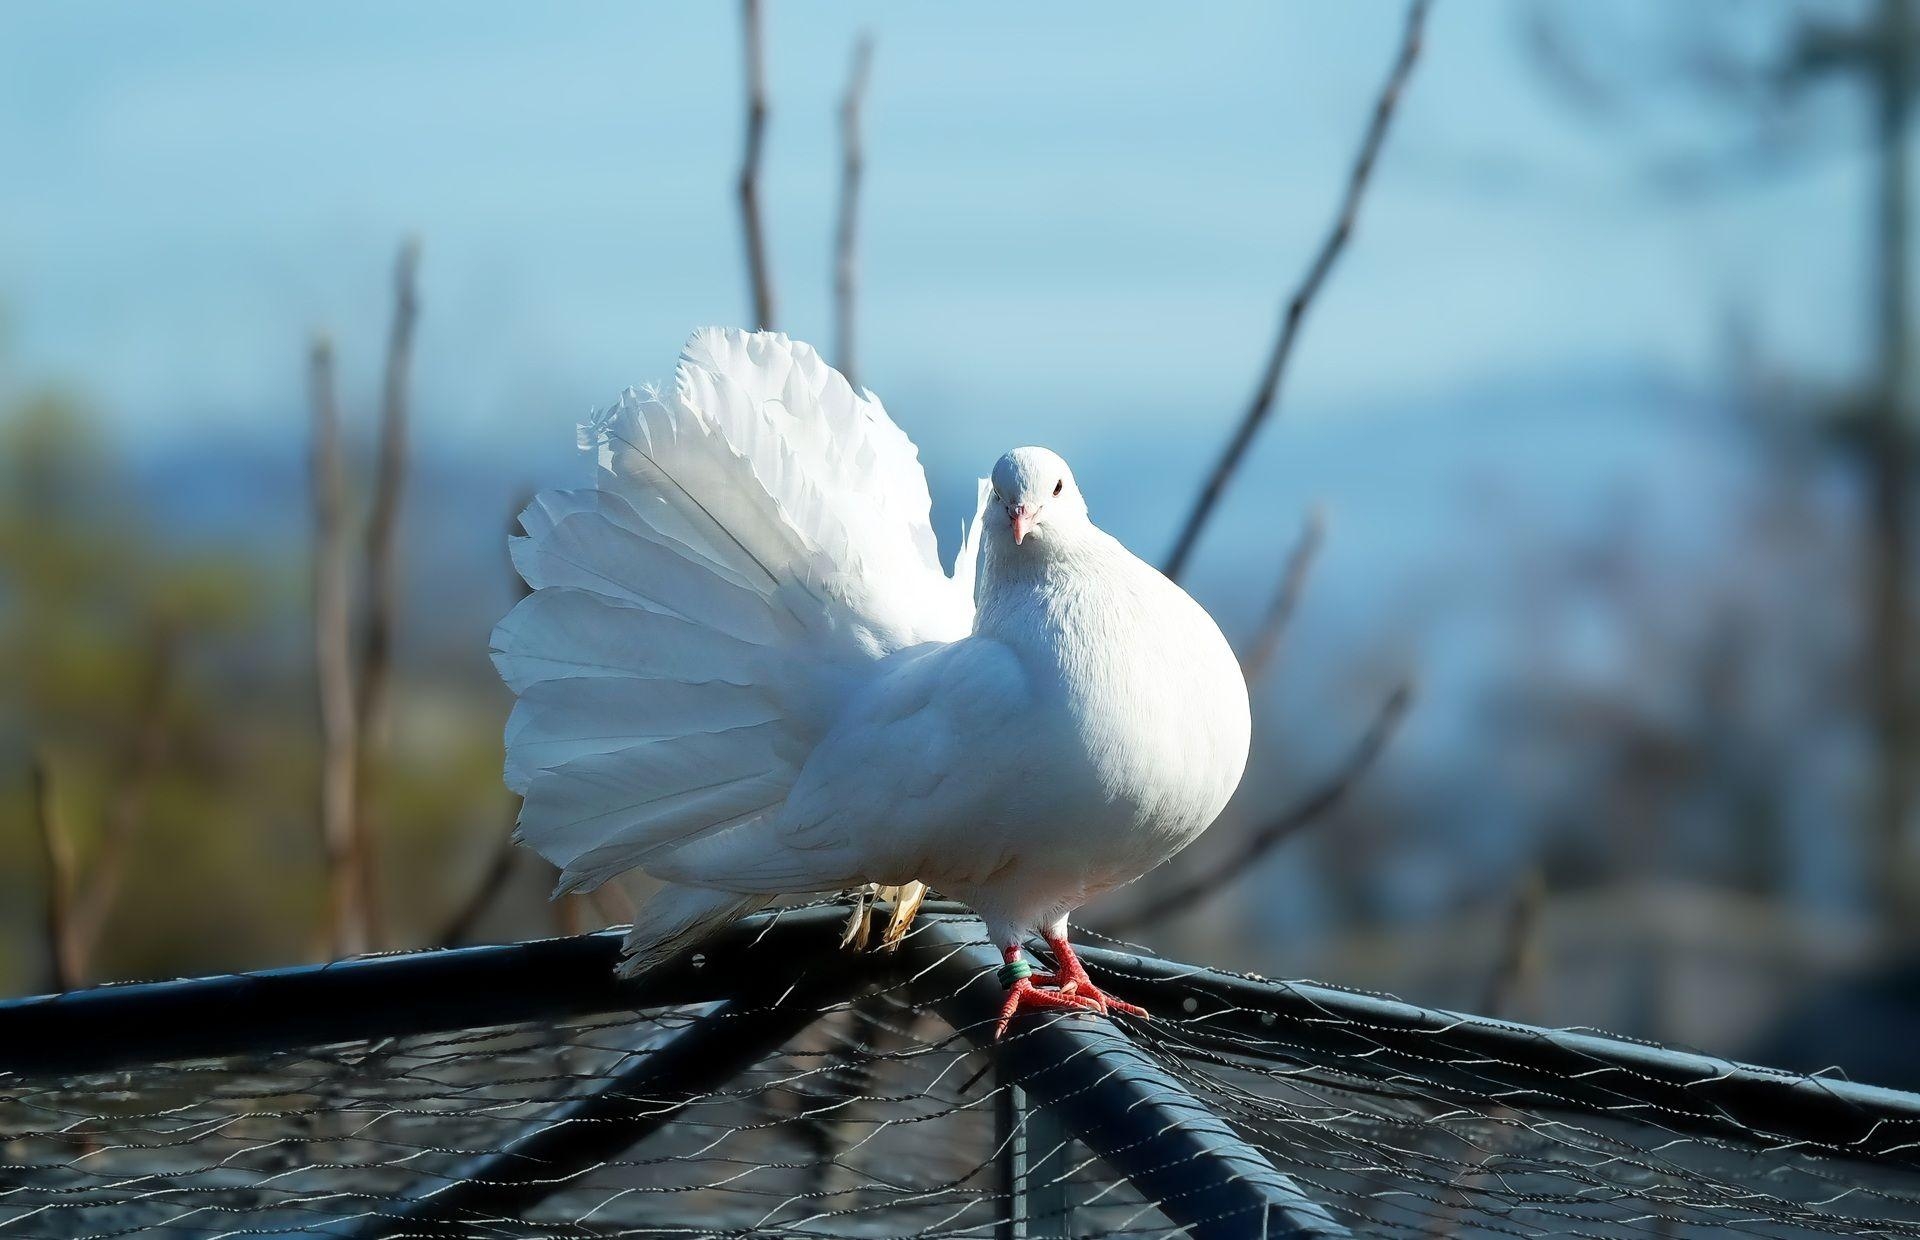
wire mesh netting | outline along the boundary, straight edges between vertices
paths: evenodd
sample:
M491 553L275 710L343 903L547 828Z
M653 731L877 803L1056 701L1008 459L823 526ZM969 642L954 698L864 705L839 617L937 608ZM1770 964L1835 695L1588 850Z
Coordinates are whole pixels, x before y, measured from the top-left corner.
M1006 1055L979 1046L980 1029L954 1017L954 998L991 958L969 947L960 984L906 952L875 968L876 989L803 1011L790 1025L764 1026L769 1007L722 1002L147 1064L88 1074L0 1074L0 1238L302 1234L1027 1236L1177 1234L1178 1203L1149 1200L1013 1082ZM1410 1026L1324 989L1228 979L1273 1003L1221 1003L1220 975L1190 970L1161 978L1157 1020L1127 1026L1145 1059L1205 1104L1351 1234L1367 1236L1920 1236L1920 1180L1912 1119L1898 1112L1862 1117L1866 1141L1774 1131L1724 1106L1726 1071L1678 1088L1635 1066L1635 1047L1595 1052L1584 1070L1548 1055L1490 1054L1478 1038L1491 1022ZM535 1185L510 1211L472 1203L428 1226L421 1203L476 1178L513 1177ZM768 1028L789 1030L696 1089L654 1069L678 1052L709 1067ZM1049 1048L1050 1022L1034 1020L1010 1036ZM1822 1084L1779 1075L1783 1100Z
M567 1103L589 1100L663 1040L713 1017L704 1008L540 1028L523 1026L209 1062L154 1066L67 1081L7 1081L0 1119L0 1236L97 1237L155 1230L197 1236L352 1231L351 1219L406 1206L413 1195L458 1175L470 1158L499 1149ZM989 1234L1010 1213L1017 1142L1024 1143L1029 1115L1008 1116L1011 1086L980 1074L987 1062L932 1017L887 997L834 1013L720 1088L677 1107L673 1120L612 1158L584 1167L542 1169L560 1186L522 1219L466 1218L475 1235L775 1232L873 1236ZM1165 1234L1167 1222L1079 1151L1047 1148L1033 1154L1077 1204L1074 1221L1101 1234ZM633 1099L629 1116L672 1104L644 1096Z
M1351 1028L1355 1049L1350 1057L1288 1055L1283 1030L1273 1040L1237 1038L1175 1025L1158 1031L1156 1047L1187 1087L1217 1108L1278 1167L1363 1235L1672 1237L1730 1233L1774 1237L1817 1235L1920 1236L1920 1174L1912 1168L1806 1142L1783 1142L1756 1132L1744 1141L1688 1132L1637 1098L1627 1081L1614 1111L1501 1101L1519 1092L1509 1071L1523 1065L1451 1052L1445 1035L1434 1035L1430 1079L1409 1056L1370 1045L1364 1025ZM1464 1071L1482 1082L1478 1091L1458 1083Z

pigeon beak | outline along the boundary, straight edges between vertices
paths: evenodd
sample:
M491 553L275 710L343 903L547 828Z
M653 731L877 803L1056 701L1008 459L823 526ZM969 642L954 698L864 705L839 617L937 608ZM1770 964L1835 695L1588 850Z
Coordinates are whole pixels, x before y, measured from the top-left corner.
M1016 504L1007 509L1015 545L1020 545L1033 526L1037 517L1038 509L1030 509L1026 504Z

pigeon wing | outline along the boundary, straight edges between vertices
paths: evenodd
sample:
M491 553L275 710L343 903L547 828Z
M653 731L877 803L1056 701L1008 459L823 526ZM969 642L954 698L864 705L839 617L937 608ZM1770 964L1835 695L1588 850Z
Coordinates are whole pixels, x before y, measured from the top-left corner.
M732 891L770 893L827 889L862 883L965 878L965 871L991 872L1019 843L1011 832L1035 773L1050 763L1018 724L1031 714L1032 687L1015 653L993 638L974 637L904 652L856 699L809 757L780 813L770 820L745 823L688 844L651 869L671 881L718 886Z

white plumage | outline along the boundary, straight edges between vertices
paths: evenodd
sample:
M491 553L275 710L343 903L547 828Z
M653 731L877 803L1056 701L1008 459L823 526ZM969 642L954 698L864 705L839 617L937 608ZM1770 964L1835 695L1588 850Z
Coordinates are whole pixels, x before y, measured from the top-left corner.
M581 429L598 462L594 487L541 494L525 511L513 561L534 591L495 630L494 661L519 698L507 728L506 782L525 797L518 836L562 870L561 889L587 889L636 867L666 881L628 937L629 968L644 968L781 894L918 880L977 909L1003 947L1042 932L1064 952L1065 917L1088 899L1138 877L1192 840L1222 809L1244 769L1249 729L1245 685L1218 627L1185 593L1093 525L1066 464L1045 449L1019 449L999 461L951 575L940 568L918 452L869 392L856 392L809 347L777 334L701 330L686 345L671 392L632 392ZM1053 1006L1106 1007L1106 1000L1064 959Z

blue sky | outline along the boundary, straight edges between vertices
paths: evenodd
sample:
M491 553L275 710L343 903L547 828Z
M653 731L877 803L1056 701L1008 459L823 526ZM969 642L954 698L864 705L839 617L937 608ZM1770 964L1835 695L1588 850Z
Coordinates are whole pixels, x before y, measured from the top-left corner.
M338 338L351 414L368 417L388 315L389 264L402 235L423 237L423 309L415 377L423 457L559 462L578 416L629 384L664 377L691 326L740 321L748 308L732 188L742 137L737 5L414 3L109 5L83 2L0 6L0 304L9 316L0 379L78 387L127 451L207 443L296 444L304 433L304 348L315 327ZM768 0L771 125L765 196L784 327L829 349L829 246L837 180L835 109L858 32L875 35L863 230L863 376L926 452L943 536L971 509L972 479L1009 445L1044 442L1074 459L1102 520L1146 555L1156 555L1247 396L1271 341L1281 301L1323 233L1403 20L1399 3L824 5ZM1651 194L1637 172L1653 149L1729 142L1740 123L1682 98L1603 124L1548 91L1520 39L1517 4L1441 2L1351 250L1314 310L1283 404L1198 566L1228 579L1323 499L1336 527L1320 589L1377 613L1388 588L1433 559L1441 532L1494 479L1567 521L1632 485L1685 495L1689 482L1651 463L1703 459L1693 430L1644 415L1668 393L1711 393L1735 306L1773 369L1818 380L1846 377L1860 364L1865 161L1843 98L1825 150L1780 176L1686 202ZM1671 12L1640 0L1606 9L1630 28ZM532 465L525 484L560 480Z
M416 401L425 456L558 460L577 416L628 384L663 377L692 325L741 320L747 304L732 186L741 148L738 6L595 4L63 5L0 8L0 303L9 311L8 377L79 387L129 451L204 442L293 443L305 432L303 350L314 327L338 337L349 399L367 416L386 328L390 261L401 236L425 242ZM770 141L765 195L784 327L829 349L829 246L837 180L836 104L858 32L876 37L864 211L863 376L925 450L947 534L986 464L1013 443L1046 442L1079 463L1097 512L1144 553L1156 555L1259 371L1287 290L1321 238L1403 20L1400 4L809 5L769 0ZM1864 161L1842 100L1829 148L1785 175L1687 202L1651 194L1637 172L1654 148L1728 141L1740 124L1682 99L1629 123L1598 123L1547 90L1523 48L1515 4L1442 2L1349 255L1316 307L1290 376L1284 411L1221 520L1217 568L1327 499L1339 532L1326 589L1339 591L1342 552L1363 599L1368 566L1419 560L1439 513L1491 476L1563 513L1691 447L1690 433L1628 412L1719 383L1733 306L1776 370L1843 378L1859 364ZM1608 7L1630 26L1664 12L1645 2Z
M515 445L549 413L564 422L629 382L663 374L688 327L746 313L730 178L739 156L739 45L735 5L147 5L9 4L0 18L0 283L14 375L75 382L142 439L236 429L296 432L301 349L311 327L329 327L363 376L376 365L390 255L400 235L417 230L427 247L419 403L428 425ZM857 30L876 34L865 232L865 377L931 450L988 459L1009 441L1092 442L1121 430L1212 443L1240 406L1273 330L1279 298L1318 239L1401 22L1398 4L805 5L772 0L768 52L774 111L766 192L785 328L824 344L836 153L832 112ZM1857 329L1862 163L1850 144L1801 171L1740 194L1675 206L1638 188L1633 130L1597 126L1541 88L1505 3L1443 3L1352 255L1321 303L1293 379L1290 406L1303 419L1384 405L1406 410L1490 381L1600 363L1656 370L1689 382L1715 374L1727 304L1746 305L1770 351L1812 373L1846 374ZM1675 114L1666 127L1714 132L1715 118Z
M110 4L70 1L0 5L0 385L54 382L86 392L124 452L298 444L305 431L304 351L316 327L338 338L351 413L364 425L377 381L394 249L411 232L425 243L415 397L422 459L559 462L577 417L630 384L665 377L688 330L748 313L734 200L742 105L738 6L526 3ZM1772 371L1819 383L1846 380L1862 367L1867 166L1852 99L1829 91L1825 145L1782 174L1683 202L1652 193L1638 171L1654 151L1730 145L1742 121L1679 95L1604 124L1550 92L1521 45L1518 4L1443 0L1348 257L1314 310L1283 405L1211 534L1193 580L1231 632L1244 631L1308 502L1325 501L1333 531L1279 681L1297 751L1339 751L1379 696L1346 691L1383 663L1421 668L1425 695L1393 759L1441 765L1505 662L1495 610L1534 540L1555 554L1626 509L1648 515L1656 546L1699 557L1738 472L1706 420L1737 325ZM1399 3L767 3L772 118L765 196L784 328L829 350L829 247L837 177L835 110L858 31L876 36L864 209L861 374L925 451L944 535L970 502L973 478L1013 444L1043 442L1072 458L1100 521L1153 558L1248 396L1289 290L1323 233L1403 19ZM490 558L509 489L561 479L529 463L526 477L472 502ZM1665 21L1671 0L1619 0L1604 11L1625 24ZM1750 34L1763 42L1779 10L1744 4Z

